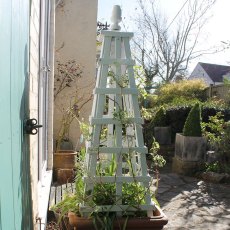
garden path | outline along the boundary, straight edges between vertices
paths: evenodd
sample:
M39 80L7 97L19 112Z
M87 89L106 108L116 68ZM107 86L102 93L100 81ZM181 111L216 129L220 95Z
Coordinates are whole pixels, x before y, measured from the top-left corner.
M203 181L196 178L183 176L166 171L161 174L160 177L159 187L157 197L162 209L167 216L169 220L168 224L166 225L164 229L177 230L189 230L193 229L198 230L204 229L209 230L219 229L218 230L230 230L230 184L215 184Z

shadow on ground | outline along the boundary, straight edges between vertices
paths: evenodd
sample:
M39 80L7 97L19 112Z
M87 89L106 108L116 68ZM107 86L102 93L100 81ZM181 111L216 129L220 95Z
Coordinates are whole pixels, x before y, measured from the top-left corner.
M163 229L219 229L224 230L230 229L230 184L216 184L203 181L193 177L188 177L169 172L166 170L161 173L158 191L156 198L160 204L162 209L169 219L169 224Z

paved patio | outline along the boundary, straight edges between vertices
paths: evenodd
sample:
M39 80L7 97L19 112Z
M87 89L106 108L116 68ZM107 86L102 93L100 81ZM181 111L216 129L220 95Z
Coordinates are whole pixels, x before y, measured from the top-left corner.
M160 204L162 209L167 216L169 221L165 229L175 230L173 229L188 230L193 229L198 230L200 229L205 230L230 230L230 185L208 183L192 177L187 177L168 172L167 172L160 175L161 179L159 185L157 198Z

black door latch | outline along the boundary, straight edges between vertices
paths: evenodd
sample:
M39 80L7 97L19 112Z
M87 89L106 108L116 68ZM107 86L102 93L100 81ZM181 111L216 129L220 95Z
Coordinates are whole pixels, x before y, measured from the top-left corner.
M38 125L37 122L38 121L34 118L26 120L25 125L25 133L27 134L36 135L38 132L38 128L41 128L42 126L43 125Z

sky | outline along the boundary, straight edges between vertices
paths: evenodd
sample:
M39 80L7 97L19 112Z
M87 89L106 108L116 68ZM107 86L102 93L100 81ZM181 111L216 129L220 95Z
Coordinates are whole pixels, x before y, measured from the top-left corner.
M212 16L208 21L202 34L200 37L200 47L210 44L210 46L218 45L222 44L221 41L230 41L230 28L229 24L230 6L230 0L216 0L216 2L210 13ZM106 22L110 23L110 18L113 6L114 5L120 5L122 10L122 14L123 22L130 32L135 32L132 28L133 23L131 17L135 17L135 9L137 6L136 0L98 0L98 21ZM198 62L212 63L215 64L230 65L230 49L223 52L214 54L204 55L196 59L190 63L189 68L189 73L193 70L197 63ZM174 18L186 0L158 0L162 11L167 17L169 22Z

